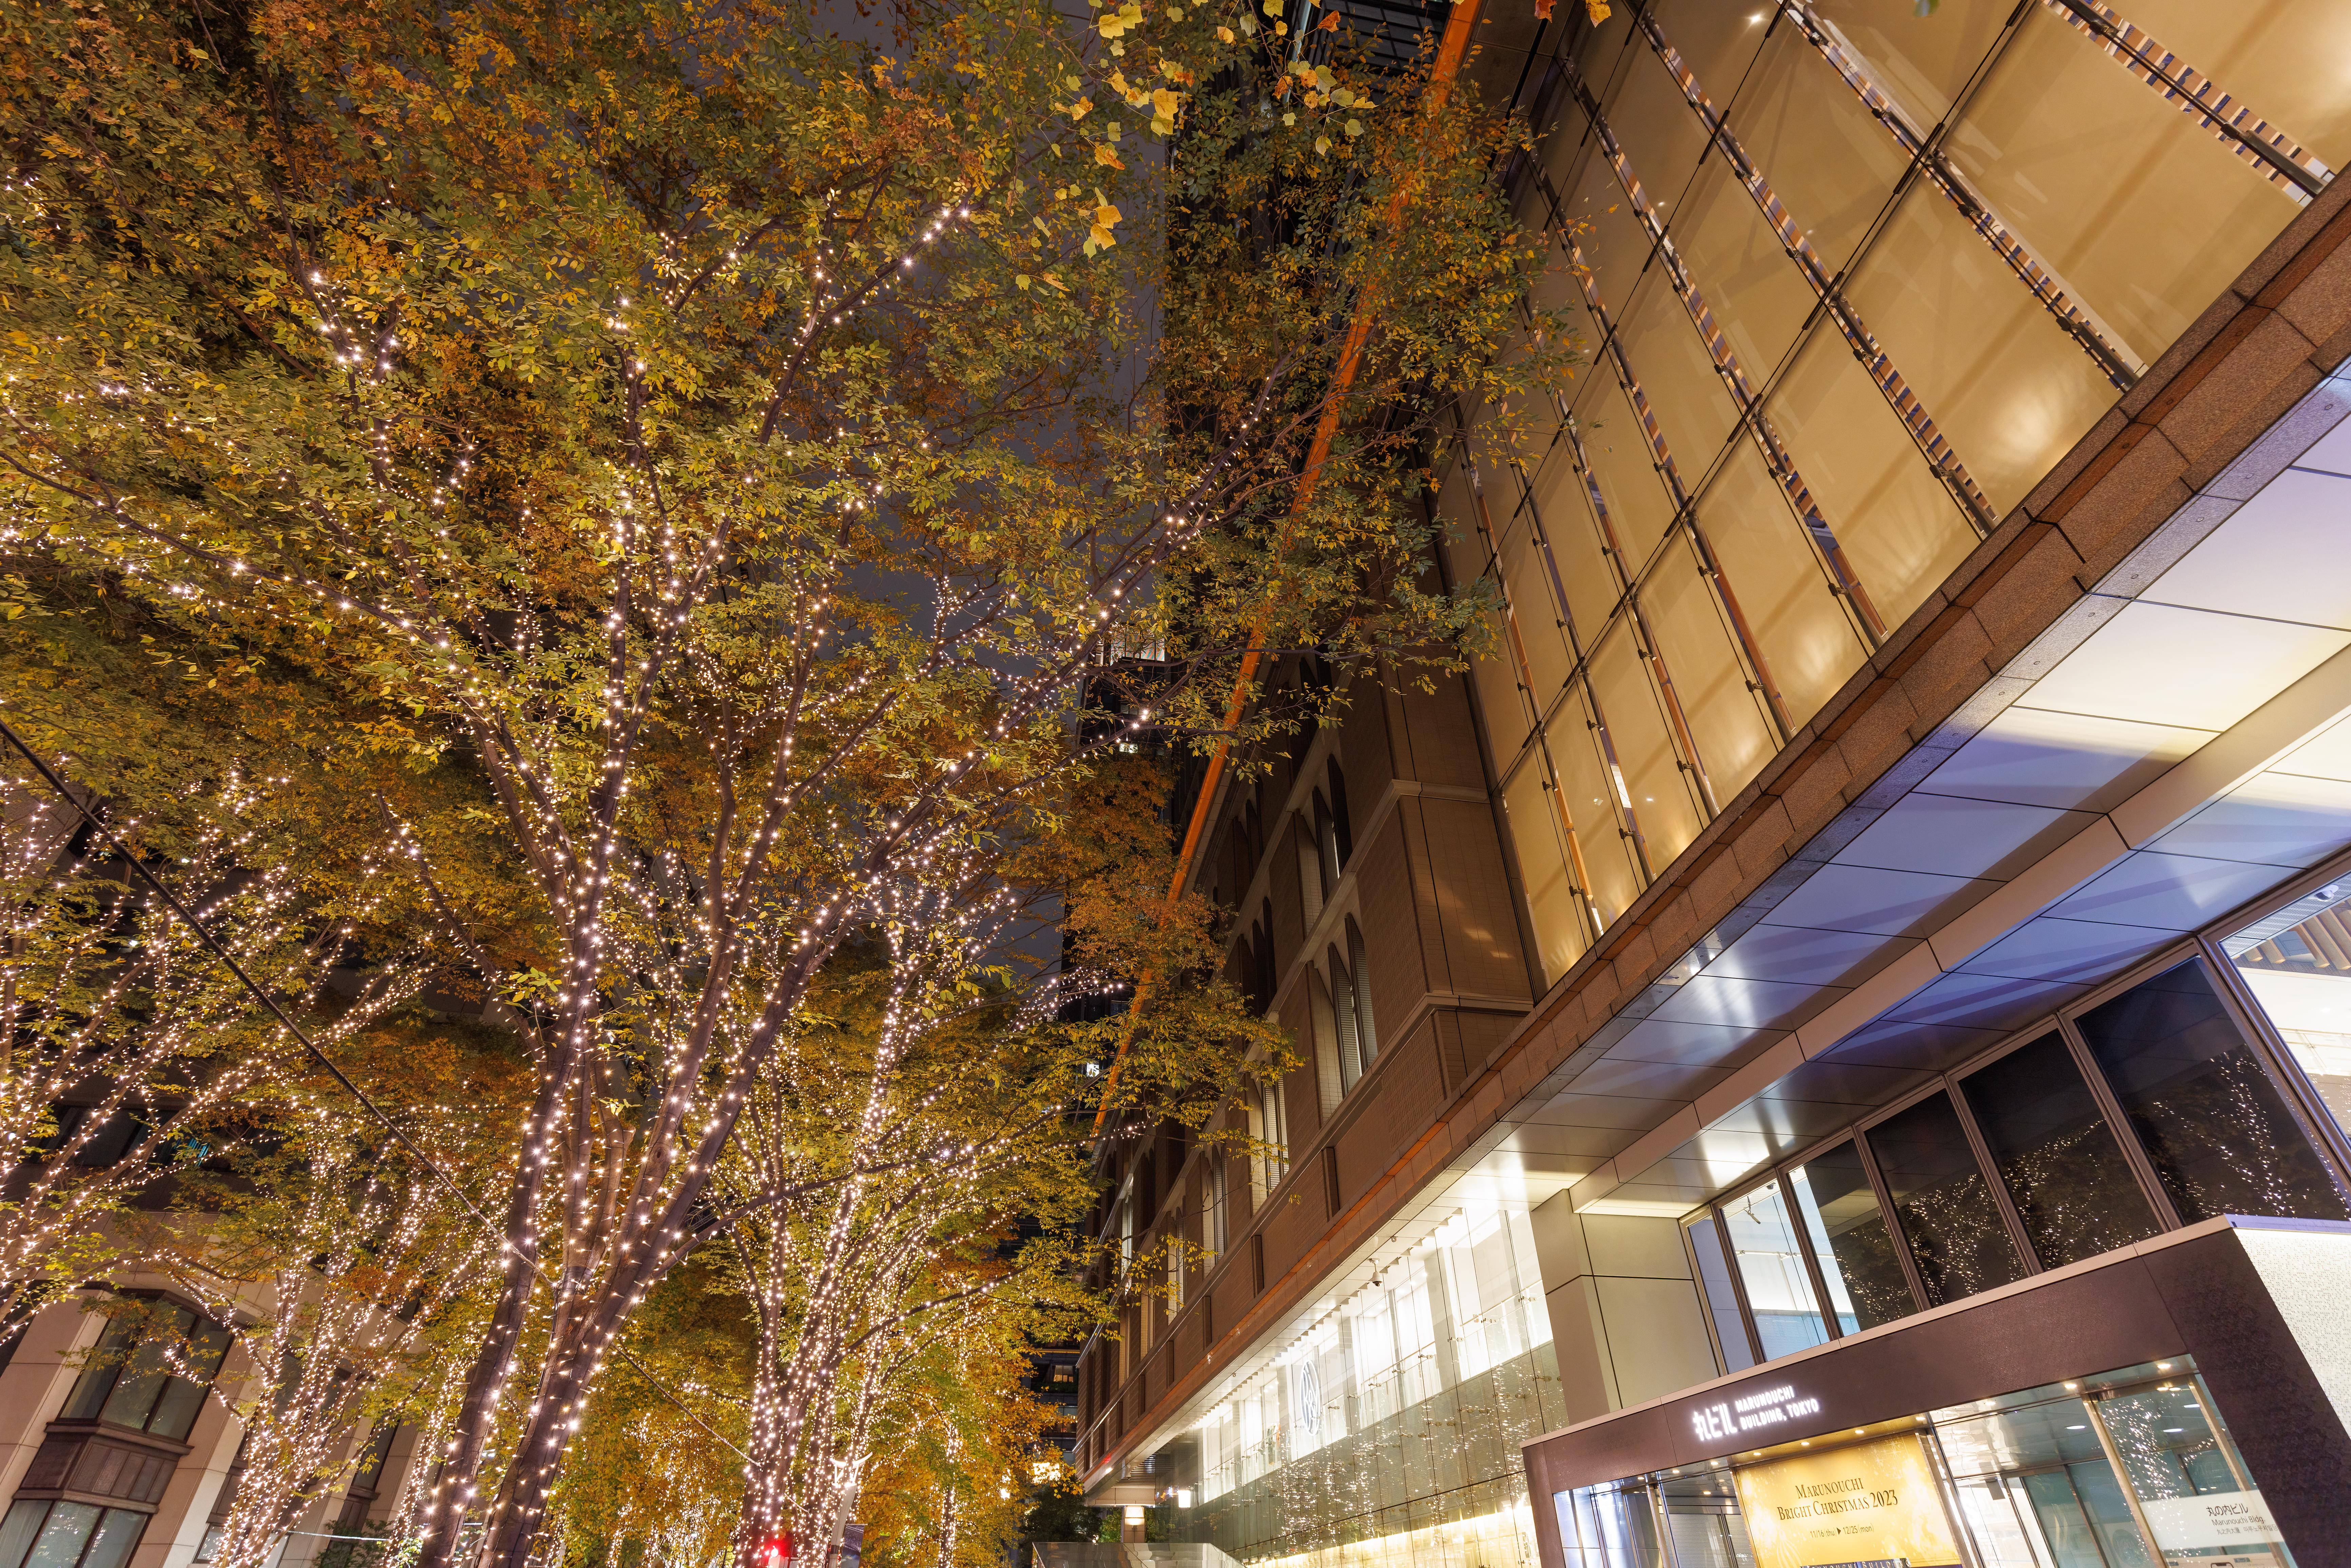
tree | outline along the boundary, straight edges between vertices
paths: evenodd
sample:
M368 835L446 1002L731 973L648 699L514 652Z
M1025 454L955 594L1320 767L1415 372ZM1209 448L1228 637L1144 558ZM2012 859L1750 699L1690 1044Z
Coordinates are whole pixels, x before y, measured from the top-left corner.
M212 1561L220 1568L264 1568L317 1495L344 1477L358 1459L365 1433L385 1423L434 1423L441 1362L481 1323L481 1283L493 1245L474 1202L497 1184L503 1125L528 1099L513 1054L451 1030L392 1026L364 1040L366 1106L320 1071L260 1082L246 1109L270 1134L188 1179L176 1214L134 1228L147 1260L234 1331L246 1351L245 1374L214 1377L209 1386L245 1430L240 1475ZM396 1140L377 1113L399 1127Z
M152 1201L268 1127L255 1100L273 1077L296 1070L300 1055L283 1023L261 1011L233 959L327 1049L338 1048L417 992L423 971L398 957L367 974L340 967L357 956L369 909L314 901L261 833L237 831L234 821L256 791L237 779L201 802L211 825L167 856L128 844L28 771L0 782L0 1346L15 1337L40 1307L136 1246L125 1229L133 1202ZM181 890L181 900L223 943L217 951L135 873L132 858Z
M201 4L158 14L42 0L12 13L0 286L12 304L0 444L16 541L67 574L105 578L199 646L281 660L365 695L374 743L477 778L481 792L393 815L405 852L378 877L432 921L443 953L528 1024L538 1074L499 1201L501 1288L466 1386L423 1568L448 1563L468 1510L485 1513L482 1563L519 1565L539 1528L575 1423L623 1323L685 1246L737 1119L843 938L918 895L948 922L979 907L1091 765L1147 725L1207 742L1286 721L1228 696L1271 649L1316 647L1343 661L1448 650L1475 611L1417 588L1426 530L1408 511L1430 400L1501 400L1557 367L1541 332L1505 358L1531 254L1485 174L1508 133L1457 95L1414 110L1411 84L1299 61L1244 8L1122 5L1075 27L1041 0L903 1L870 27L770 0L459 6ZM1188 1031L1152 1030L1151 997L1122 1083L1213 1079ZM1165 654L1105 700L1104 667L1139 647ZM1119 972L1160 972L1152 923ZM509 1401L527 1351L540 1364L529 1399Z

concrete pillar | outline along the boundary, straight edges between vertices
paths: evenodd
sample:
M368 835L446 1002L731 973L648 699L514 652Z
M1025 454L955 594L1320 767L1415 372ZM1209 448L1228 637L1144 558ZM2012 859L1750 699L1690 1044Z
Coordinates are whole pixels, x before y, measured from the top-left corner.
M78 1360L101 1336L109 1321L101 1314L82 1310L84 1296L78 1292L43 1310L28 1323L10 1362L0 1373L0 1501L12 1498L49 1423L57 1416L79 1374Z
M1568 1417L1571 1424L1638 1404L1710 1379L1718 1374L1698 1289L1692 1281L1677 1220L1666 1218L1576 1213L1563 1192L1536 1208L1530 1216L1558 1358Z

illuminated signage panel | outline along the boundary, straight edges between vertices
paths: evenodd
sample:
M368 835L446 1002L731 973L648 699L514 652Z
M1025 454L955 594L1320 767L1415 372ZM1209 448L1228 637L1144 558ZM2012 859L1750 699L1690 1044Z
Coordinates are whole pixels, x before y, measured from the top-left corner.
M1956 1568L1963 1561L1930 1463L1917 1437L1904 1435L1740 1469L1734 1475L1757 1568L1856 1568L1863 1564L1907 1564L1908 1568Z

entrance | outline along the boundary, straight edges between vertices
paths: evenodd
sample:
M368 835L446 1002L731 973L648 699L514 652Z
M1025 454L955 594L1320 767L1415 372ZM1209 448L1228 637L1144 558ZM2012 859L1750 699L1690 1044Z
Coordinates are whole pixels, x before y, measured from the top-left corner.
M2191 1361L2180 1356L1554 1495L1568 1568L2292 1568L2293 1560Z

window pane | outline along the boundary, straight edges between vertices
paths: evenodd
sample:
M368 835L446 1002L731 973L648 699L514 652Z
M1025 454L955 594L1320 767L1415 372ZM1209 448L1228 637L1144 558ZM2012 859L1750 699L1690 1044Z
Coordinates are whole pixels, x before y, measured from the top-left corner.
M1656 691L1638 649L1628 620L1620 619L1593 653L1590 677L1593 692L1603 706L1631 810L1642 833L1652 874L1663 871L1695 837L1703 821L1675 747Z
M1769 1360L1823 1343L1827 1337L1815 1292L1781 1189L1774 1180L1721 1206L1725 1233L1737 1260L1765 1359Z
M2094 360L2053 319L1995 252L1977 235L1949 200L1924 181L1911 190L1859 264L1846 292L1988 497L1996 514L2005 514L2114 402L2116 392Z
M1777 748L1764 712L1750 688L1732 632L1686 534L1677 533L1656 569L1639 586L1640 601L1667 668L1718 802L1728 803L1761 768Z
M105 1406L123 1368L123 1360L135 1338L133 1328L126 1319L111 1321L90 1354L92 1364L80 1375L62 1414L64 1419L83 1420L95 1419Z
M81 1568L121 1568L141 1536L147 1519L145 1514L133 1510L111 1509L105 1512L83 1559Z
M1750 1349L1721 1244L1719 1228L1709 1213L1687 1225L1691 1248L1696 1257L1699 1285L1714 1326L1727 1371L1735 1372L1754 1364L1755 1358Z
M37 1533L49 1505L47 1500L25 1499L15 1501L0 1522L0 1568L20 1568L26 1553Z
M1867 1137L1931 1305L1938 1305L2022 1279L2023 1270L1948 1094L1938 1093L1870 1130Z
M2270 1021L2339 1126L2351 1131L2351 919L2337 906L2344 890L2331 884L2227 940L2223 945Z
M2083 1015L2078 1025L2184 1221L2192 1222L2229 1212L2343 1219L2351 1215L2327 1173L2229 1017L2199 965L2191 960Z
M2042 1264L2053 1269L2145 1239L2160 1227L2062 1038L2051 1033L1965 1079L1961 1087Z
M2178 338L2298 211L2294 195L2274 184L2048 6L2032 6L1944 145L1956 167L2039 258L2110 325L2142 361L2152 361Z
M1592 881L1586 891L1598 908L1603 925L1614 924L1645 886L1631 856L1629 842L1623 834L1612 776L1604 767L1585 692L1580 683L1554 714L1545 731L1550 756L1559 771L1561 791L1576 831L1584 865Z
M1562 590L1578 634L1587 641L1597 635L1618 601L1617 580L1602 554L1602 538L1585 476L1576 468L1570 440L1561 432L1536 468L1530 503L1538 552L1549 549L1541 559L1545 570L1543 601L1554 617Z
M1510 777L1503 791L1506 812L1547 984L1557 981L1585 946L1582 918L1574 899L1555 802L1544 776L1540 756L1529 755Z
M2212 79L2261 117L2338 170L2351 160L2351 93L2346 93L2339 62L2351 56L2351 7L2304 5L2294 0L2238 0L2223 8L2197 0L2134 0L2123 12L2168 50Z
M1899 625L1973 549L1978 539L1973 528L1840 334L1824 323L1810 338L1771 402L1770 414L1887 625Z
M94 1505L60 1500L53 1505L46 1524L40 1531L25 1568L74 1568L95 1527L101 1510Z
M1863 662L1863 648L1777 482L1750 442L1742 437L1727 454L1720 474L1699 503L1698 513L1796 724L1804 723Z
M1846 1142L1792 1173L1791 1183L1842 1329L1849 1333L1898 1319L1917 1309L1855 1144Z

